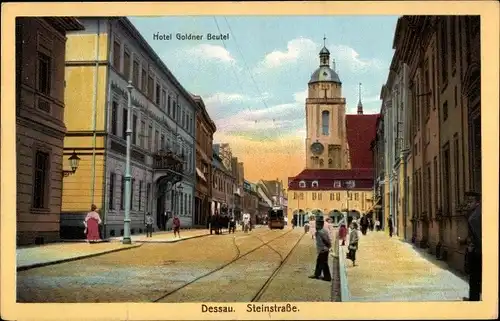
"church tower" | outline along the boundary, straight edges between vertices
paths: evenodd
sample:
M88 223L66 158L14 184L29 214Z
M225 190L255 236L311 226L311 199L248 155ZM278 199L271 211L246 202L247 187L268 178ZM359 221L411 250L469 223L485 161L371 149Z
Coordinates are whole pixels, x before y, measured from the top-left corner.
M320 65L312 75L308 85L308 97L306 101L306 169L350 169L350 165L347 141L345 114L346 113L345 98L342 97L342 84L338 75L335 69L335 61L330 69L330 53L324 44L319 54Z

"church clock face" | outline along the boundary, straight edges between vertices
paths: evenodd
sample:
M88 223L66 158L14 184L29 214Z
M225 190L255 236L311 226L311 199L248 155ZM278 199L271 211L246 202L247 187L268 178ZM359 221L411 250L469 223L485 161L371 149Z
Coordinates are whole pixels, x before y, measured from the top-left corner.
M318 155L323 153L324 149L324 147L321 143L317 142L316 142L311 145L311 150L314 154Z

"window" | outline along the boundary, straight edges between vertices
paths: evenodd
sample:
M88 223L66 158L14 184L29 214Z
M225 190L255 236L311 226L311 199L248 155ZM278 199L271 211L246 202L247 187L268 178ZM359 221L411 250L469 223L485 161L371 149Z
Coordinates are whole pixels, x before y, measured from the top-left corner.
M133 72L132 70L133 76L133 80L132 78L133 84L136 88L139 88L139 83L140 71L139 62L136 60L134 60L133 67Z
M134 192L134 187L135 179L133 178L131 179L130 188L130 210L133 210L133 206Z
M192 209L191 205L192 201L192 197L193 196L189 195L188 202L188 214L191 214L192 213Z
M300 200L303 200L304 198L304 193L300 193Z
M450 181L449 183L450 177L450 157L449 146L450 145L446 144L443 150L443 162L442 166L443 174L442 178L443 186L443 202L444 200L443 209L444 213L450 214L451 202L450 187Z
M145 134L146 126L145 121L141 121L140 138L139 136L140 143L140 147L143 148L146 146L145 139Z
M161 106L164 111L165 113L166 111L166 92L163 88L162 90L162 97Z
M122 176L121 182L120 195L120 210L124 210L125 200L124 198L125 194L125 176Z
M455 183L454 181L455 187L455 204L458 204L460 199L460 181L459 160L459 150L458 133L455 133L454 138L454 166L453 171L454 169Z
M320 192L318 192L318 200L322 200L322 193Z
M150 124L148 129L147 140L147 149L150 151L152 151L152 141L153 129L152 124Z
M431 167L429 162L426 167L426 186L427 192L426 201L426 205L428 208L428 216L429 218L432 217L432 212L433 210L431 205L432 203L432 185L431 178L432 180L431 171Z
M300 189L301 188L305 188L306 186L306 185L305 181L300 181L299 184Z
M447 120L448 116L448 103L446 100L443 104L443 122L445 122Z
M429 61L427 60L425 61L424 70L424 96L424 110L426 118L429 117L430 112L431 98L431 91L429 77Z
M131 76L130 71L130 53L126 50L125 49L124 58L124 64L123 73L127 81L131 79L130 76Z
M141 82L141 89L143 93L145 93L147 88L147 72L145 68L143 67L142 71Z
M313 181L312 183L312 187L318 187L318 181Z
M111 132L113 135L117 135L117 127L118 109L118 103L115 101L112 102L112 106L111 125Z
M185 112L186 111L182 110L182 111L181 119L182 127L185 127Z
M340 193L336 193L336 200L339 201L340 201Z
M114 68L118 71L120 71L121 55L121 47L120 43L116 40L114 41L113 50L113 64Z
M455 109L458 105L457 87L456 85L454 88L454 107Z
M154 143L155 146L154 149L155 152L159 150L160 149L159 144L159 140L158 142L159 136L159 131L157 130L155 130Z
M165 147L165 137L163 133L161 136L161 142L160 149L164 149Z
M293 194L293 198L294 200L297 199L297 192L294 192Z
M456 27L456 23L457 19L455 16L451 16L453 17L450 17L451 22L450 31L450 44L451 62L452 74L454 74L456 70L457 50L457 44L456 37L457 39Z
M125 139L126 139L126 134L128 118L128 110L125 108L123 108L122 128L122 138Z
M431 69L432 67L431 74L431 86L433 101L433 110L435 110L437 105L436 98L437 100L437 94L434 94L437 92L436 87L436 83L435 78L437 73L436 64L436 59L434 54L433 53L431 60Z
M138 208L139 212L141 210L142 202L142 181L139 181L139 189L138 193L139 191L138 200Z
M161 88L159 84L157 82L156 86L155 97L155 103L160 106L161 100L160 101L161 97Z
M109 210L114 210L114 199L115 181L115 173L110 173L109 189L108 202L108 206Z
M329 111L323 111L322 114L322 134L325 135L329 135L329 115L330 115Z
M168 95L167 107L168 111L167 109L167 113L170 117L171 113L171 97L172 96Z
M355 201L358 201L359 199L359 193L354 193L354 197Z
M146 188L146 210L149 211L149 206L150 194L151 184L149 183L147 183Z
M445 84L447 82L448 78L448 50L447 45L448 47L447 22L446 18L445 16L442 20L441 24L440 33L440 51L441 57L440 61L441 69L441 84Z
M137 125L138 119L137 115L134 114L133 116L132 131L132 144L137 145Z
M337 181L339 180L335 181L334 182L334 188L341 188L341 181Z
M314 192L312 194L312 200L316 200L317 198L317 194L318 193Z
M33 208L38 209L49 208L48 199L48 180L50 176L49 165L50 158L48 153L40 151L37 151L35 155L35 166L34 181L33 204Z
M148 82L147 93L148 97L152 100L154 99L154 80L152 76L149 76L148 78Z
M45 95L50 95L51 87L51 58L43 53L39 52L38 55L38 91Z
M335 197L334 193L330 193L330 201L332 201L336 198Z

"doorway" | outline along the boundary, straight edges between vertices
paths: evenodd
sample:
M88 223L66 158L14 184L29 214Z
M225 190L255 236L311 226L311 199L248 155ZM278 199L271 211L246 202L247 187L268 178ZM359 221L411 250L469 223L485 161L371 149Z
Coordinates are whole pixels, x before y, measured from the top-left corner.
M157 197L157 204L156 208L157 212L157 225L160 230L166 230L166 215L164 215L165 211L165 195L163 192L161 195Z

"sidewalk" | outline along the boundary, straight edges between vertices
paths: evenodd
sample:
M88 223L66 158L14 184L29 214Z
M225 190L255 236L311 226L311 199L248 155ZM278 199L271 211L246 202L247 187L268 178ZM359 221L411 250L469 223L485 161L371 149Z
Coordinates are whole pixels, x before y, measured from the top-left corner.
M141 244L124 245L120 243L101 242L103 243L90 244L84 243L56 243L38 246L22 248L16 249L17 263L17 271L27 270L27 269L66 262L113 252L124 250L140 246Z
M356 266L352 267L352 261L345 260L347 275L347 283L349 295L345 300L356 302L363 301L367 302L410 301L461 301L463 297L468 296L468 283L448 270L441 264L424 255L413 248L412 245L401 241L397 237L390 238L385 232L369 232L364 236L360 233L359 249L356 254ZM347 251L347 246L344 246L343 256Z

